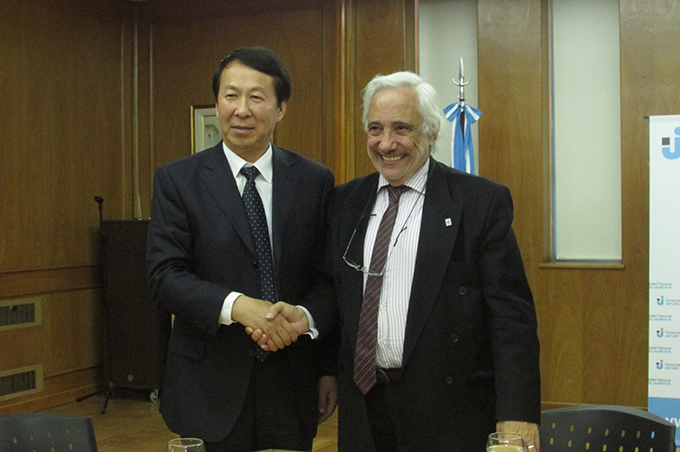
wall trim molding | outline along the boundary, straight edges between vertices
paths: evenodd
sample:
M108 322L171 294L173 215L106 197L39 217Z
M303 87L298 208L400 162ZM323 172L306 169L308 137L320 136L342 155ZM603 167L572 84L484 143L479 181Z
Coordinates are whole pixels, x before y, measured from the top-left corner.
M90 264L77 266L19 270L11 271L0 271L0 299L14 297L19 298L27 296L51 293L101 288L101 266L97 264Z

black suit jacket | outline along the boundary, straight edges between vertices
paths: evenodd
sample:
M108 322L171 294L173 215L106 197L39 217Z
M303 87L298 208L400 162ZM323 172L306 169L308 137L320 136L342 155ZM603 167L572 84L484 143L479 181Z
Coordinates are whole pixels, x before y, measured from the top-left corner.
M403 450L484 451L487 434L494 431L496 420L540 421L540 401L539 349L535 311L531 292L525 276L522 260L511 225L513 217L511 196L508 189L493 182L452 169L431 159L413 282L408 310L403 357L403 377L399 391L400 415L397 428L411 440ZM341 326L339 361L339 445L341 451L374 451L367 420L364 398L352 380L354 354L363 288L363 274L345 264L342 258L353 231L360 224L354 239L362 250L367 222L359 220L364 213L370 213L376 197L378 173L339 186L331 206L332 261ZM322 308L310 306L313 315L323 323L324 315Z
M169 429L184 436L195 436L211 442L223 439L229 432L241 410L249 380L255 345L240 324L220 325L218 319L225 297L233 290L258 298L259 286L254 244L240 194L220 143L215 147L168 164L156 170L148 239L148 268L150 284L155 301L175 315L170 341L160 409ZM305 297L314 294L326 232L326 213L334 182L331 170L294 153L273 147L273 212L272 216L274 267L279 298L293 304L302 303ZM317 342L302 336L288 351L296 383L295 389L308 428L314 433L316 427L318 393L316 389L319 375Z

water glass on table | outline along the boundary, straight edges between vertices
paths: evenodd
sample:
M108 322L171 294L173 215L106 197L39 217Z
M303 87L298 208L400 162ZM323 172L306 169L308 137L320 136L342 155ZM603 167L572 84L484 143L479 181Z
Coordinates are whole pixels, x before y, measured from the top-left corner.
M176 438L169 441L167 448L167 452L205 452L205 446L202 440L198 438Z
M487 441L486 452L527 452L527 449L525 441L521 435L514 433L500 432L490 433Z

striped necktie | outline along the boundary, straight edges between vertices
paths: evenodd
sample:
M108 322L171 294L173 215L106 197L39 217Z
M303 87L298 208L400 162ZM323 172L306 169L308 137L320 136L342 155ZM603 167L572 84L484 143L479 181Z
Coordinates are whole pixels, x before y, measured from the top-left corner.
M379 303L383 280L383 273L386 262L391 237L397 215L400 195L409 187L402 186L394 187L387 185L389 200L389 205L382 218L377 232L370 263L370 271L379 275L368 275L361 308L354 362L354 382L365 395L376 384L376 365L377 325Z

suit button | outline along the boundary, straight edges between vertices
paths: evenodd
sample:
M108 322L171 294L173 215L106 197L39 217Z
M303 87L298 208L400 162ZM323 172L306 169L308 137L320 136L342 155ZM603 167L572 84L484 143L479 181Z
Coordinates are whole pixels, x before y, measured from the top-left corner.
M458 289L460 295L465 295L467 291L465 286L463 286L459 287L459 291Z
M452 333L454 334L451 334L450 338L453 343L454 343L458 342L459 338L457 335L458 334Z
M254 259L251 263L252 267L255 269L259 268L258 267L258 262L255 260Z
M454 380L452 376L447 376L445 379L445 383L448 385L450 385L452 384Z

